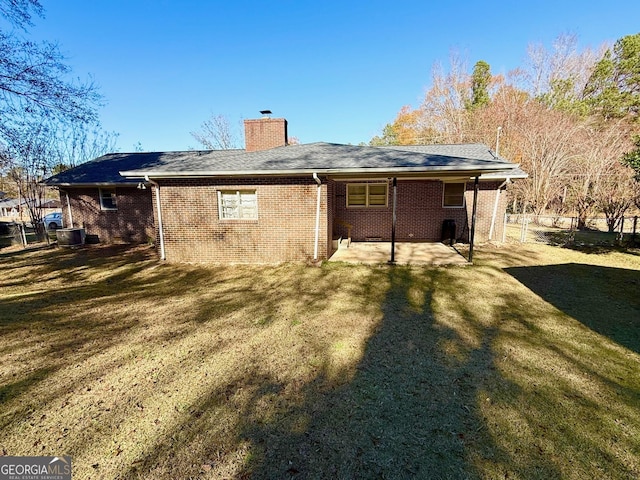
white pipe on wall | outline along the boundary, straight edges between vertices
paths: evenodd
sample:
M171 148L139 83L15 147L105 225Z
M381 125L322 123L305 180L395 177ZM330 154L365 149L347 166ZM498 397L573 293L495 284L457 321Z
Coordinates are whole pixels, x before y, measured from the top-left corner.
M507 185L510 181L510 177L507 177L505 181L497 188L496 192L496 196L494 204L491 222L490 227L489 236L489 240L492 240L495 228L495 224L497 213L497 211L501 189Z
M316 215L315 230L314 253L314 260L318 259L319 234L320 220L321 193L321 181L314 171L313 178L317 184L317 194Z
M74 228L74 226L72 212L70 204L70 199L68 194L69 193L65 191L65 193L67 204L69 220L70 224L68 228Z
M166 260L163 229L162 220L161 206L160 197L160 187L158 183L150 179L149 176L145 176L145 180L156 187L156 201L158 220L159 233L160 243L160 248L161 260Z

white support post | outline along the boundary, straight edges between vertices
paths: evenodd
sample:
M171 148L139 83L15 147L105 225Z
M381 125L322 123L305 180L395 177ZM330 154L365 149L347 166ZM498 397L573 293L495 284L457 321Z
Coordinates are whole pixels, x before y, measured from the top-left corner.
M314 171L313 178L317 184L317 191L316 214L315 225L314 248L314 261L318 261L319 234L320 220L321 194L321 188L322 186L321 181Z

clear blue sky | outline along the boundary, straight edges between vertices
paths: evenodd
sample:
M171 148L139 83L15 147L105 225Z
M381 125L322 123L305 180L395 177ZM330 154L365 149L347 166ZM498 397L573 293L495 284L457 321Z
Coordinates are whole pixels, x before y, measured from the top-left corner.
M446 64L452 48L463 53L471 67L479 58L490 63L493 73L505 73L523 63L527 45L535 41L549 45L560 33L576 33L582 46L597 46L640 31L640 2L629 0L592 1L588 0L457 2L397 1L296 1L42 0L46 15L29 31L35 37L58 42L76 76L93 76L108 104L99 112L104 129L119 132L119 151L131 151L138 140L146 151L181 150L199 146L190 133L212 114L224 114L235 122L243 118L257 118L261 109L271 109L276 117L288 118L290 134L304 143L319 141L356 144L378 134L404 104L417 106L430 80L431 69L436 60Z

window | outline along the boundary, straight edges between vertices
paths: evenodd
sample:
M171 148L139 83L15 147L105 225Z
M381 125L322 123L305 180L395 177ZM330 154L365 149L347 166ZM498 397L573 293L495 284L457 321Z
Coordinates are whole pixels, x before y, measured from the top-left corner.
M255 190L236 190L232 191L218 191L219 219L258 219L257 208L257 198Z
M372 183L368 184L347 184L347 207L387 207L387 197L388 187L387 183Z
M464 194L466 189L466 185L463 181L462 183L444 183L443 207L464 207Z
M116 188L100 188L99 191L100 201L100 205L102 210L117 210L117 205Z

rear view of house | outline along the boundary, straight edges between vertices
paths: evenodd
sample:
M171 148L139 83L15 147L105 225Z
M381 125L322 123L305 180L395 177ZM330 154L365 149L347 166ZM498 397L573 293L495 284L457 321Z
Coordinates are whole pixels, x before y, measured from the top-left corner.
M501 192L509 180L526 176L517 165L499 157L481 144L386 147L355 146L326 143L287 145L287 121L276 117L245 121L247 149L239 150L109 154L50 178L46 183L59 187L66 224L82 227L101 242L125 241L136 242L156 241L160 256L169 261L237 263L266 263L329 258L338 247L336 240L426 242L441 241L443 234L467 243L474 235L477 242L500 238L506 201Z

